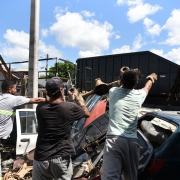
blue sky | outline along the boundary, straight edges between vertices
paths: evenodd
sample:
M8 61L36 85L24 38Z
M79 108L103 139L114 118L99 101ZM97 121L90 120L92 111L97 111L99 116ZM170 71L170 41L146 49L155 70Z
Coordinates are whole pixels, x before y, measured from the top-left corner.
M39 52L37 56L45 58L47 53L51 57L57 57L69 60L75 63L78 58L131 52L146 51L151 51L172 61L180 65L180 4L178 0L168 1L156 0L80 0L73 0L69 1L63 0L40 0L40 7L39 40ZM29 56L29 43L30 21L30 0L0 0L1 13L0 18L0 53L6 62L27 61ZM45 66L45 62L40 62L39 66L42 70Z

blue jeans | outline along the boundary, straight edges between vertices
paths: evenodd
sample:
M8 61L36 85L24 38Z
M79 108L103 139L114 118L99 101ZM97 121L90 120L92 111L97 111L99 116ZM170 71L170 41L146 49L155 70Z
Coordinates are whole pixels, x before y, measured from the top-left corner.
M33 163L33 169L32 176L32 180L66 180L70 180L72 179L73 171L71 158L70 156L68 157L60 157L48 160L42 161L38 161L34 160Z

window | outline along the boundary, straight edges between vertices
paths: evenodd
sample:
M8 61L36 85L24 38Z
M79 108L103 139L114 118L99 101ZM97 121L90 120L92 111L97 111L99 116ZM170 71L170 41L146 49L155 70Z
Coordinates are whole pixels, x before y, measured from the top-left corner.
M165 121L156 117L151 121L152 123L153 124L160 127L164 129L170 130L171 132L175 132L177 128L176 126L171 123Z
M36 115L34 111L20 111L19 114L20 118L21 130L21 134L32 134L37 133L37 120Z

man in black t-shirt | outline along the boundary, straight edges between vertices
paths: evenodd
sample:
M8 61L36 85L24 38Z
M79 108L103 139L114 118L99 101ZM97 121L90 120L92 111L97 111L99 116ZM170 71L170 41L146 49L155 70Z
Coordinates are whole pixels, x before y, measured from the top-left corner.
M57 77L53 77L46 82L46 86L47 94L50 98L48 102L37 105L36 111L38 122L38 135L35 152L33 166L33 173L32 180L57 180L61 179L68 180L72 179L73 172L71 160L71 157L75 152L71 138L71 130L73 122L78 120L84 117L89 117L90 114L86 106L82 97L75 88L71 89L68 93L73 97L77 104L70 102L63 102L63 96L64 92L63 83L61 79Z

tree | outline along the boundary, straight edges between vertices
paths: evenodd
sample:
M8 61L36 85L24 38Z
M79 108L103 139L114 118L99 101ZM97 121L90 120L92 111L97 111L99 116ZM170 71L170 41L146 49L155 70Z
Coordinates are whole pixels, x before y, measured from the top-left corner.
M74 79L75 77L75 71L74 73L75 69L75 65L71 63L67 62L58 62L57 65L58 69L57 67L58 71L58 77L65 78L69 78L67 71L69 70L71 75L71 78ZM48 78L50 78L56 76L56 64L55 62L54 66L50 67L48 73Z

